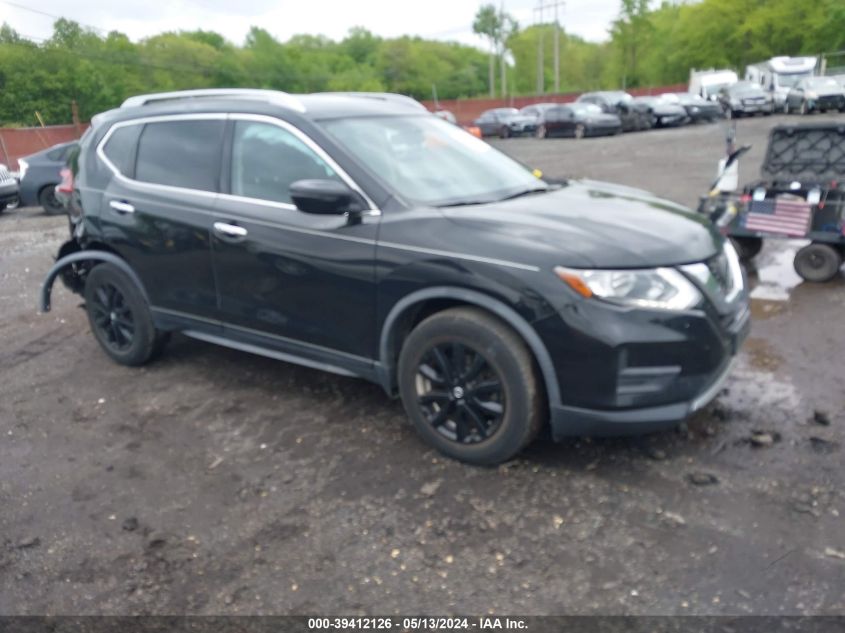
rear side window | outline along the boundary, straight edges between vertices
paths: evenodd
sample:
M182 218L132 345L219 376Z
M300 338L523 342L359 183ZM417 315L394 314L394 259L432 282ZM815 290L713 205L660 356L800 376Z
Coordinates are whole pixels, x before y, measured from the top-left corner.
M122 175L131 178L134 174L134 163L136 144L143 127L142 125L130 125L114 129L104 147L103 151L107 158Z
M157 184L207 191L216 191L219 177L219 160L222 150L223 120L186 120L149 123L145 125L139 140L135 173L135 180Z

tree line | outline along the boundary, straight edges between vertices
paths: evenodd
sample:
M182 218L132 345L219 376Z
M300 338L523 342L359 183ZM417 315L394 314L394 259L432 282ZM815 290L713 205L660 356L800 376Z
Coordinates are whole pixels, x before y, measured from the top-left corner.
M298 35L282 42L260 27L252 27L242 45L233 44L217 33L201 30L164 33L135 42L116 30L104 35L65 18L55 21L51 37L39 42L22 36L5 23L0 29L0 123L7 125L36 125L36 111L47 124L70 123L72 101L76 101L82 121L136 93L223 86L283 89L290 92L341 91L392 91L427 100L436 92L441 99L494 95L535 94L538 83L538 45L543 47L543 83L548 89L554 84L553 35L558 28L561 92L671 84L686 81L690 68L738 67L776 55L814 54L845 49L845 2L838 0L704 0L694 3L645 0L621 0L619 17L611 24L606 42L590 42L565 31L565 14L561 24L521 25L494 4L480 6L472 29L487 39L489 51L462 44L413 37L383 38L356 26L340 42L316 35Z

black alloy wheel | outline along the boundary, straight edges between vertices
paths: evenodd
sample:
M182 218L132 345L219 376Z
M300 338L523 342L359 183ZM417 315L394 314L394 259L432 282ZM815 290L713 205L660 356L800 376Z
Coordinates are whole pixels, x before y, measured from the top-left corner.
M500 427L506 405L506 399L501 377L480 352L462 343L452 341L433 346L420 360L415 381L417 400L427 423L437 432L448 440L462 444L473 444L481 442L492 436Z
M92 332L105 353L118 363L129 366L142 365L161 352L169 337L169 333L156 329L146 300L141 290L131 278L118 267L109 263L95 265L85 277L84 288L85 306Z
M94 326L97 330L98 339L104 342L107 347L116 352L124 352L131 347L135 338L136 327L131 309L127 304L126 298L118 287L110 283L105 283L98 286L92 294L93 301L90 308Z
M484 465L498 464L513 457L533 440L545 419L546 400L533 357L521 337L502 320L478 308L466 306L447 309L429 316L413 329L402 344L397 370L397 382L404 407L412 423L422 438L445 455L468 463Z

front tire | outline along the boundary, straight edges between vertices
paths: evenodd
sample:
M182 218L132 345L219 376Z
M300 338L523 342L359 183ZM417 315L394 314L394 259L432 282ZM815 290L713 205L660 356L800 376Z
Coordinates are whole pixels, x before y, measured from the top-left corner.
M582 124L577 124L574 129L573 135L575 139L581 139L585 138L586 134L586 127Z
M509 138L511 135L510 129L508 126L504 126L500 129L499 134L500 138L505 139Z
M830 245L818 243L813 243L804 247L797 252L794 259L794 268L798 275L803 279L810 282L825 282L835 278L843 262L841 253Z
M94 267L87 276L84 289L85 305L92 332L105 353L118 363L129 366L143 365L159 353L168 339L168 334L155 329L149 307L141 292L133 281L120 269L107 262Z
M531 354L519 336L498 319L477 308L455 308L440 312L424 320L407 337L400 354L398 372L399 389L406 412L422 438L445 455L464 462L481 465L494 465L512 458L535 438L541 426L543 409L541 393Z

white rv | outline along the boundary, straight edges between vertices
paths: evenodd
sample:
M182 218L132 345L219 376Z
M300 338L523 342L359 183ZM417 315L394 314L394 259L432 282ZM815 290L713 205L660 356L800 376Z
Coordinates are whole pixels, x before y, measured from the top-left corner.
M717 100L719 91L723 88L733 84L738 81L737 73L731 70L693 70L690 71L690 77L688 87L688 91L701 97L708 100Z
M781 56L772 58L764 62L747 66L745 73L745 79L756 83L772 94L776 107L783 107L788 91L801 80L814 75L818 60L817 57L791 57Z

